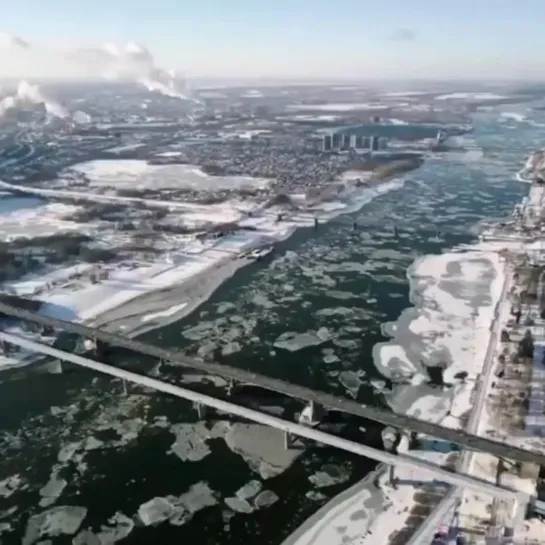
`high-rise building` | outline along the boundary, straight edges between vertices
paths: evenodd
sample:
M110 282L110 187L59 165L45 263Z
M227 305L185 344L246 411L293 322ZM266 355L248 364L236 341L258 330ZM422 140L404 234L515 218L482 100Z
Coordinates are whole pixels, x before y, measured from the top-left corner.
M333 133L332 136L332 149L338 149L341 147L342 141L342 134L340 133Z
M353 146L357 149L363 149L364 147L364 137L360 135L355 135L355 146Z
M372 116L371 121L372 123L376 124L380 123L380 117L378 116Z
M378 140L378 149L383 150L388 148L389 137L379 137Z
M364 137L363 139L362 148L365 149L370 149L371 147L371 138L369 137Z
M344 133L342 136L342 149L344 150L348 150L350 149L351 141L351 135L348 133Z
M328 134L327 134L323 136L323 151L331 151L332 147L332 135Z
M357 135L353 134L351 135L350 136L350 149L356 149L357 147L356 143L357 141Z
M371 139L371 145L370 147L372 151L378 151L379 149L379 138L376 136L372 136Z

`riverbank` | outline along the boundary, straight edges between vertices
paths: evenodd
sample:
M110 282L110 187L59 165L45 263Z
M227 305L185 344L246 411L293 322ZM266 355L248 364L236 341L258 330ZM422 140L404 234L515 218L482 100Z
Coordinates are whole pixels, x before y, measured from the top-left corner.
M219 238L211 238L201 242L193 241L159 261L152 263L135 263L101 267L99 282L91 282L88 275L56 274L63 280L58 283L43 281L38 298L43 304L41 310L45 315L81 322L121 333L127 336L136 336L169 324L188 316L203 303L229 278L239 270L255 260L249 254L253 249L268 246L275 246L288 239L300 228L314 228L339 216L357 211L377 197L404 186L404 179L394 179L369 187L357 187L349 185L337 201L317 204L307 211L291 212L278 222L279 208L273 207L239 221L237 229ZM29 365L33 360L15 355L2 360L5 366ZM28 278L20 282L11 282L10 289L13 293L25 295L29 285ZM19 333L19 328L8 332Z
M504 285L503 263L497 252L483 251L477 246L470 250L420 257L407 271L410 287L410 301L415 305L405 310L397 321L383 325L384 332L391 337L390 341L376 345L373 351L375 364L380 372L394 382L393 390L387 399L394 411L408 414L452 428L463 427L472 407L472 396L482 370L491 332L489 328ZM289 538L284 545L341 545L347 535L361 545L375 545L379 543L404 543L448 489L428 482L428 477L396 467L394 483L389 481L389 471L383 468L375 484L365 481L354 487L339 499L335 498L324 509L322 517L308 521L295 534L301 538ZM443 445L426 436L418 436L419 447L410 454L445 465L454 463L453 454L443 451ZM451 387L438 388L429 385L426 366L444 364L443 380ZM331 511L327 527L322 524L329 505ZM333 532L336 527L346 528L344 532Z

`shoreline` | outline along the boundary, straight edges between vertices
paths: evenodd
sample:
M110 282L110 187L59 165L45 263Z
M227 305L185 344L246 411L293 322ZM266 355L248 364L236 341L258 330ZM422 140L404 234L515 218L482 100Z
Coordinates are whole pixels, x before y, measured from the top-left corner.
M400 467L395 470L396 480L418 483L416 485L406 484L396 487L389 483L388 466L380 464L371 475L378 481L378 487L366 477L322 506L317 513L305 521L282 545L337 545L343 536L358 541L359 545L372 545L376 543L406 543L407 535L414 532L425 510L427 516L432 513L436 502L449 495L449 488L431 485L423 490L420 485L421 473ZM428 306L421 304L429 300L420 290L418 266L431 257L445 261L445 271L449 264L471 265L477 262L486 262L489 270L495 271L492 289L488 288L491 299L485 307L480 306L481 315L474 325L468 313L464 319L466 333L471 331L471 336L453 337L450 342L465 345L460 350L471 350L461 368L470 374L467 383L455 383L450 390L443 392L425 384L426 376L415 366L402 383L394 383L392 395L388 401L395 411L426 419L451 428L461 427L463 415L471 409L471 399L474 394L492 333L488 327L505 287L504 267L494 251L487 258L479 251L467 252L453 251L419 257L407 270L412 292L411 303L389 327L397 326L389 341L379 343L373 348L375 362L379 359L375 352L383 346L390 347L399 334L409 330L409 323L426 316ZM432 438L421 436L423 443L419 448L410 450L411 455L443 465L453 463L452 453L434 450ZM330 513L330 526L347 527L344 535L334 536L321 522L326 513ZM452 351L453 360L447 369L445 380L449 381L459 368L459 354ZM382 497L380 508L368 504L375 502L379 492ZM399 451L406 452L408 445L403 441ZM407 342L393 345L405 350ZM456 323L455 330L463 329L463 324ZM474 335L478 327L483 335ZM397 351L389 357L401 357ZM420 354L418 347L413 352ZM433 322L433 315L427 318ZM426 269L431 265L426 261ZM384 375L383 368L378 369Z
M226 236L207 247L200 247L200 252L189 254L182 247L178 256L182 263L161 267L161 261L152 264L158 271L150 278L120 279L112 288L108 286L109 280L93 285L86 285L80 290L51 292L48 297L41 297L43 313L69 311L73 316L67 319L76 320L88 325L112 329L108 326L113 322L123 334L132 337L163 327L187 317L210 298L224 282L235 275L238 270L255 261L241 256L251 250L263 245L265 240L274 247L288 240L300 229L313 229L315 216L325 225L338 216L355 213L379 196L402 188L407 180L395 177L387 181L379 181L376 185L359 187L351 186L335 208L316 209L293 214L280 223L276 222L277 214L273 209L253 220L259 220L255 230L241 231ZM178 299L165 308L165 297L173 297L186 296L186 302ZM34 361L11 365L11 369L22 368L39 363ZM84 298L85 291L88 299L80 302L82 307L81 316L77 309L77 297ZM184 265L191 266L197 265L198 270L184 274ZM205 279L200 291L195 295L195 282L199 283ZM128 290L123 291L115 287L120 283L128 284ZM167 279L162 286L157 278L163 274ZM144 319L153 313L157 319ZM143 315L142 305L148 305ZM93 302L98 310L93 312ZM173 306L179 308L171 313ZM124 328L124 321L129 324ZM115 303L116 295L119 302Z
M363 492L369 493L369 487L374 486L373 483L385 474L388 469L387 465L383 463L379 463L376 468L359 481L344 491L336 495L319 508L316 512L307 519L292 533L284 540L282 541L281 545L295 545L315 525L320 522L320 528L316 533L323 529L323 526L330 521L325 520L327 514L331 514L336 508L349 501L352 503L360 500L359 495ZM313 538L305 543L311 544L315 541ZM375 492L380 493L380 488L375 486Z
M211 269L218 269L217 276L213 276L212 283L209 278L206 285L201 293L181 311L158 323L151 323L147 326L140 327L124 332L127 337L134 337L165 326L188 317L202 304L206 302L227 280L231 278L241 269L256 262L256 260L242 258L239 254L227 260L224 265L215 263L206 271L199 274L204 274ZM393 179L379 182L376 186L362 187L351 192L360 194L352 198L355 202L343 209L332 212L319 218L326 224L337 217L357 212L376 198L393 190L401 189L405 183L405 179L394 177ZM162 292L171 293L182 293L191 288L191 283L200 280L193 276L183 283L170 286L160 291L151 292L145 295L136 298L118 307L108 310L87 322L107 329L110 321L109 315L130 305L142 306L142 298L149 297L153 298ZM308 220L298 223L286 219L285 223L287 227L281 235L275 233L275 239L272 243L274 248L287 241L298 231L302 229L313 229L313 221ZM119 321L126 318L113 319ZM125 319L131 319L130 315ZM140 315L135 313L134 317Z
M352 518L348 513L339 514L339 506L344 503L347 509L352 498L355 502L365 489L372 495L370 482L367 477L330 500L291 534L281 545L335 545L345 539L355 540L361 545L380 543L406 543L419 527L410 522L415 509L419 510L424 506L416 498L417 488L408 486L398 489L390 489L388 501L384 503L382 512L366 514L368 520ZM478 374L469 392L460 391L454 396L452 408L456 405L466 409L470 416L470 421L463 426L456 422L440 422L443 426L465 428L479 426L479 415L485 402L490 379L495 343L497 339L498 317L505 302L506 290L510 279L508 268L500 259L499 248L489 251L476 240L473 244L443 250L442 256L458 254L461 260L472 252L490 263L496 273L495 286L490 289L491 300L484 313L475 317L476 325L486 336L483 343L476 337L473 343L473 354L469 363ZM389 338L386 342L376 344L373 348L373 358L377 363L381 345L387 345L393 340L416 319L421 317L426 301L424 293L434 275L431 270L428 278L424 277L423 287L418 280L423 276L415 274L423 262L428 262L432 254L418 257L408 268L406 272L410 288L409 299L410 303L395 322L382 324L382 333ZM426 529L436 529L431 518L444 501L455 497L456 489L451 487L443 489L442 498L434 501L421 524L427 524ZM342 536L330 535L320 522L330 513L330 524L340 527L348 524L355 527L351 534L349 528ZM407 378L409 382L407 389L418 387L418 381L414 383L414 369L409 369ZM473 464L473 457L457 454L457 464ZM373 473L374 478L385 474L388 468L381 463ZM417 407L403 399L402 405L410 405L396 410L402 413ZM472 412L471 398L479 394L479 403ZM400 343L400 347L411 348L405 356L420 349ZM386 365L376 367L385 376L396 379L385 373ZM480 384L479 377L486 373L487 384ZM405 521L401 521L398 512L404 508ZM445 510L438 522L442 523L449 510ZM407 493L407 488L414 489L415 497ZM450 408L446 420L452 420ZM413 455L420 455L420 451L412 450ZM422 544L431 541L427 535ZM376 524L384 530L377 532ZM517 176L518 181L529 183ZM449 309L447 305L446 312L448 320ZM424 402L419 405L424 410ZM415 473L414 480L419 479ZM370 534L369 529L376 535ZM422 451L422 455L429 454Z

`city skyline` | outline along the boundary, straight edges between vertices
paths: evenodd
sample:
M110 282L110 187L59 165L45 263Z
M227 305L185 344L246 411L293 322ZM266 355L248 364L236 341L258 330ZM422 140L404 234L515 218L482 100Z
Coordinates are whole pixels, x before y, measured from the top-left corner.
M150 50L158 67L175 69L191 77L228 78L363 80L370 79L452 79L545 80L539 53L545 40L540 32L540 21L545 20L545 5L537 0L523 0L516 5L505 0L482 0L477 4L462 0L455 4L441 4L428 0L416 0L410 3L394 0L368 5L348 0L340 7L324 0L315 0L310 8L308 2L281 0L271 3L236 0L226 3L215 0L192 2L166 0L131 2L98 0L80 5L66 0L52 0L45 11L40 0L23 0L3 8L1 33L18 37L30 44L30 48L4 46L0 48L0 78L39 77L92 77L96 75L67 53L80 48L97 48L106 43L136 42Z

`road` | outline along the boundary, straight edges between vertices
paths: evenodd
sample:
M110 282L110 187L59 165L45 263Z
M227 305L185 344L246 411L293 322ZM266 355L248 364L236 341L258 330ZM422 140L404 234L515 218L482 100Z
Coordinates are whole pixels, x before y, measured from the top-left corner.
M530 498L526 493L512 490L505 487L500 487L479 478L450 471L434 463L404 454L394 454L340 438L313 428L282 419L251 409L152 378L96 361L71 353L65 352L25 338L0 332L0 339L29 350L38 352L105 374L171 395L213 408L218 411L230 414L287 432L391 465L402 465L431 475L439 481L465 487L500 498L522 498L527 502Z

